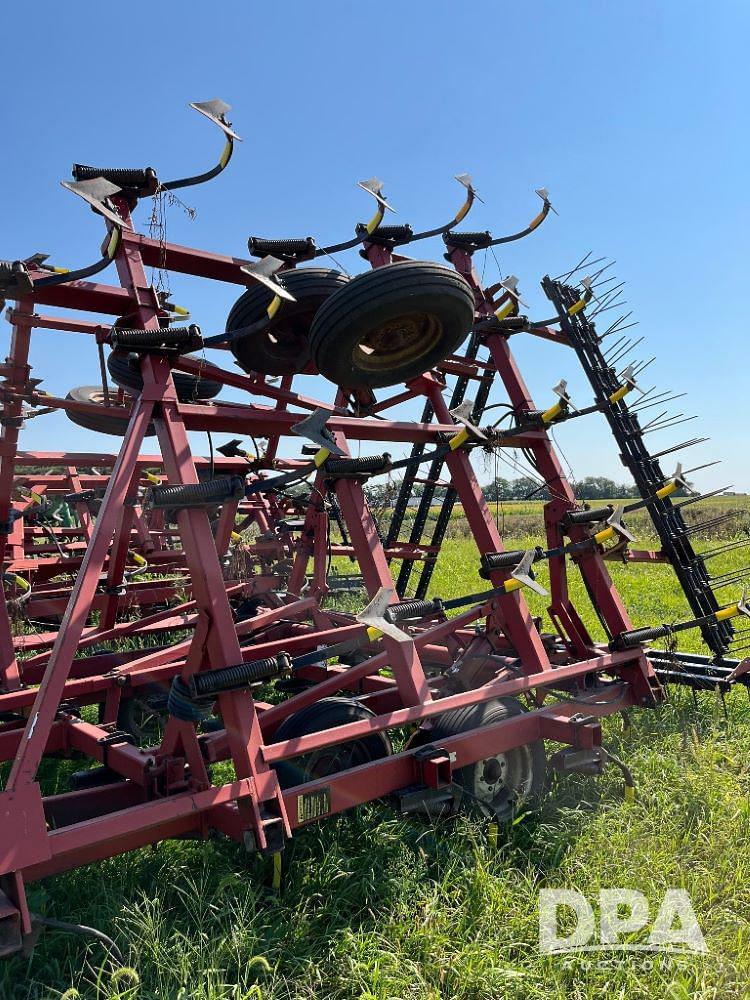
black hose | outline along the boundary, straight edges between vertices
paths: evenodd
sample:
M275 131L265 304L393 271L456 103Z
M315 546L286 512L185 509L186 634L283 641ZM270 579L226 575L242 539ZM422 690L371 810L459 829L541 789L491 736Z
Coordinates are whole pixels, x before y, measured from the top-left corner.
M32 922L48 928L80 936L91 937L103 943L120 967L124 965L124 958L121 951L112 938L97 929L81 924L73 923L31 913Z

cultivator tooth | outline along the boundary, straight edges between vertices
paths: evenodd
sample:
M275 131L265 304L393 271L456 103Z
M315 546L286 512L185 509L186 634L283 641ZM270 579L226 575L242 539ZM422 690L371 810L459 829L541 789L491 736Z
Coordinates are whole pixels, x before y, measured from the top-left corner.
M281 284L273 278L283 265L284 261L268 255L258 261L247 264L241 266L241 270L255 281L263 285L271 291L277 299L292 302L296 301L293 295Z
M559 214L552 204L549 195L548 189L545 187L534 189L534 193L541 199L544 205L549 207L549 208L555 215L559 215Z
M112 198L121 193L122 189L117 185L101 177L95 177L90 179L75 181L61 181L62 186L85 201L96 212L102 215L119 228L132 229L131 225L120 215L111 203Z
M467 400L449 411L454 420L462 426L463 430L457 433L449 442L452 451L469 440L477 442L485 442L487 438L483 431L473 423L475 406L473 401Z
M234 131L231 124L226 117L227 113L231 110L231 106L218 98L203 102L189 102L191 107L206 117L216 125L229 137L237 141L242 141L241 137Z
M332 415L333 411L322 408L318 408L308 417L291 427L292 433L305 438L318 446L319 450L314 460L316 465L322 465L327 458L329 454L341 457L346 457L344 452L336 443L327 426L328 421Z
M532 549L525 552L522 558L513 570L511 574L512 580L516 582L522 587L527 588L542 596L547 596L548 592L534 579L531 568L536 558L536 551ZM506 584L506 590L510 589L508 584Z
M606 522L607 527L594 535L595 540L600 544L610 538L617 537L631 542L635 540L634 537L623 524L622 520L624 513L624 505L618 505Z
M400 643L405 643L413 641L409 635L395 625L387 616L388 610L396 596L395 588L381 587L367 606L355 616L357 621L368 628L368 637L373 640L383 635L395 640Z

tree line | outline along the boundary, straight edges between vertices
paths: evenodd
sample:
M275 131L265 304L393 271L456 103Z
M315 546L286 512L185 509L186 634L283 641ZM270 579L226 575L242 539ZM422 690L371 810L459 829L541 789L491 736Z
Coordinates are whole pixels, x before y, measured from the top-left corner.
M502 477L498 477L481 488L486 501L494 503L498 501L531 499L546 500L550 499L550 493L547 485L540 485L540 481L529 477L520 477L510 480ZM578 500L598 500L627 498L640 496L635 486L617 482L606 476L588 476L572 484ZM401 479L385 483L370 482L365 490L371 504L381 507L392 506L400 490ZM434 492L435 502L440 502L446 494L446 487L437 486ZM420 498L425 488L423 484L415 484L412 489L412 498Z

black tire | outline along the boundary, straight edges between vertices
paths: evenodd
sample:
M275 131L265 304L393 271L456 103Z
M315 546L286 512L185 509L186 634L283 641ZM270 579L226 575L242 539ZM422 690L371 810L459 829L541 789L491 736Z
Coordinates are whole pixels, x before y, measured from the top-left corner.
M130 407L122 407L125 414L122 418L118 417L113 417L107 414L88 413L70 410L65 411L68 419L77 425L96 432L123 437L128 427ZM71 389L67 394L66 399L78 402L91 403L106 407L103 386L82 386ZM153 423L149 423L145 436L152 436L156 433ZM116 405L113 399L111 405Z
M230 342L231 350L243 371L274 375L295 374L304 370L310 360L309 330L318 308L333 294L348 283L349 279L339 271L318 267L306 267L282 272L277 279L296 298L295 302L284 301L265 329L245 336L239 335ZM259 284L249 288L232 307L226 322L226 332L230 334L259 322L266 316L266 311L273 298L273 292Z
M107 360L107 367L115 383L128 393L136 395L142 390L143 384L139 356L134 353L123 353L111 352ZM222 383L208 378L199 377L173 370L172 375L178 398L181 402L210 399L218 395L222 388Z
M319 372L336 384L348 388L378 388L406 382L427 371L456 350L471 330L474 316L474 296L468 284L457 272L441 264L419 261L407 261L390 264L359 275L328 299L317 312L310 331L310 347L313 360Z
M134 737L137 746L144 748L158 745L161 741L168 718L166 693L156 686L150 686L140 694L135 694L122 700L119 707L117 724L119 729L129 733Z
M510 819L520 804L535 805L542 796L546 780L546 756L543 740L539 739L469 765L456 771L454 777L456 797L453 805L503 822ZM425 733L425 742L438 744L441 739L500 722L524 712L524 708L516 698L505 698L447 712L437 718L431 730Z
M390 755L393 749L385 732L377 732L347 743L321 749L300 757L279 762L275 766L281 787L289 788L317 778L322 777L365 764ZM273 742L279 742L374 717L374 713L357 702L342 697L329 697L317 701L287 718L275 733Z

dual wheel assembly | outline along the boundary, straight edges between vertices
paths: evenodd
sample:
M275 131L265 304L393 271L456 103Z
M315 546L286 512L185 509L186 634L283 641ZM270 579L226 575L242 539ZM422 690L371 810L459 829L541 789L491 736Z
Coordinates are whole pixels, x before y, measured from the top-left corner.
M531 806L538 802L544 790L546 778L546 758L543 740L539 739L463 767L454 772L452 808L503 822L510 820L522 805ZM278 763L276 768L281 786L285 789L367 764L392 754L391 742L385 732L376 732L360 739L315 751L307 755ZM419 729L414 733L411 744L440 746L440 741L473 730L497 724L524 712L522 704L516 698L504 698L496 701L477 704L447 712L436 719L430 729ZM328 697L312 704L286 719L276 732L275 741L289 740L375 717L373 712L355 700L341 697Z
M474 299L468 283L456 271L435 262L403 261L379 267L350 279L338 271L310 266L281 272L277 279L297 301L284 303L264 325L274 294L263 286L249 288L231 309L226 326L232 351L242 370L280 376L315 370L337 385L350 389L387 387L414 379L453 353L467 336L473 323Z

